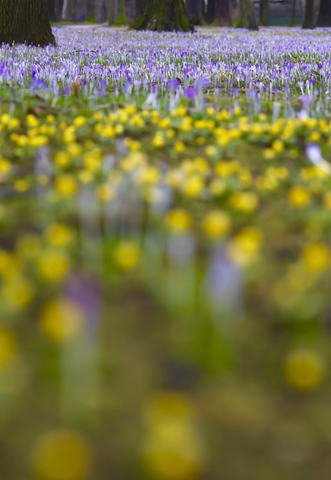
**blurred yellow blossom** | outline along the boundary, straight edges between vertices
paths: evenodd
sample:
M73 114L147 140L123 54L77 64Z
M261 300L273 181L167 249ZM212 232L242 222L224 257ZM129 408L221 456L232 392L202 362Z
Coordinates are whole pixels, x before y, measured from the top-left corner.
M140 259L141 254L139 246L136 242L129 240L122 240L117 246L114 251L114 257L116 264L124 270L130 270L136 267Z
M289 190L288 194L288 198L291 204L295 206L300 208L305 206L309 204L311 196L311 195L308 190L307 191L304 187L298 186L297 187L293 187Z
M328 268L330 264L330 252L326 245L321 243L315 243L306 246L302 252L302 256L305 267L309 270L324 270Z
M316 351L304 348L300 348L290 353L285 361L284 368L285 377L290 386L298 390L304 391L308 391L316 388L324 376L325 368L324 363L320 355Z
M92 452L91 448L84 438L78 434L71 431L59 430L47 434L40 438L33 450L32 457L32 467L39 480L84 480L89 476L92 466Z
M62 297L46 302L41 309L39 319L39 323L41 331L46 338L52 342L57 344L73 340L79 336L84 329L85 323L84 313L78 305L66 297Z
M192 222L192 218L188 212L184 209L178 208L179 209L174 209L168 212L166 220L169 228L176 233L180 233L185 232L191 228Z
M225 213L217 210L209 211L204 218L202 223L202 227L205 233L211 237L220 238L226 235L230 231L231 227L231 220L229 216Z
M69 271L70 263L68 257L63 252L55 250L50 250L52 251L47 251L41 254L38 260L38 271L41 278L47 282L51 283L60 281L67 275Z
M7 328L3 326L0 326L0 371L9 365L15 357L17 353L17 342L16 338L12 332Z

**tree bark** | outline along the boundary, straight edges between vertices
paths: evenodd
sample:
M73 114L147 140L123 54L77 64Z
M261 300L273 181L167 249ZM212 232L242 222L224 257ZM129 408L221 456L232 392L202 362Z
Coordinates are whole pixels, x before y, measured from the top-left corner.
M199 25L202 23L203 13L203 5L202 0L186 0L186 3L185 1L187 15L189 22L194 25Z
M218 0L216 6L216 12L217 24L221 26L229 26L230 22L230 0Z
M95 9L94 0L87 0L87 21L95 23Z
M313 19L314 13L313 9L314 5L314 1L312 0L306 0L305 13L304 19L302 27L304 29L313 29L314 27L314 17Z
M262 22L261 22L263 26L268 26L269 24L269 1L267 0L262 0Z
M105 0L106 2L107 17L107 21L109 26L113 24L113 18L111 6L111 0Z
M0 44L25 43L29 45L42 46L42 47L50 44L55 45L55 39L51 29L46 0L1 0L0 5Z
M63 21L67 21L68 19L69 0L64 0L62 10L61 20Z
M77 0L73 0L73 20L75 24L77 19L77 17L76 19L77 15Z
M128 25L128 21L126 15L125 4L125 0L118 0L117 7L117 18L115 22L115 25Z
M295 26L296 12L296 4L297 0L293 0L292 10L291 21L290 26Z
M132 28L139 30L166 31L193 31L194 27L190 23L187 18L185 5L183 0L145 0L142 15L132 24Z
M209 24L213 23L215 19L216 9L216 0L208 0L204 20L205 18L206 23Z
M330 27L331 25L331 1L329 0L322 0L320 1L320 5L319 12L317 22L317 27Z
M56 17L58 22L61 17L61 15L63 7L63 0L55 0L56 6Z
M56 10L55 0L47 0L47 5L50 19L52 22L56 22L57 21Z
M250 0L239 0L239 11L238 18L236 22L236 27L241 28L243 27L253 31L257 31L259 30L258 25L256 20L254 8Z

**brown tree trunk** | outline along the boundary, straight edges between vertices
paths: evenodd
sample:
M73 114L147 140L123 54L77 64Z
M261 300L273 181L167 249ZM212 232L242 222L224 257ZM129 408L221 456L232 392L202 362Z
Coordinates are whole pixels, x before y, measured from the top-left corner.
M117 18L115 22L115 25L128 25L128 21L126 16L125 1L126 0L118 0L117 3Z
M207 4L207 8L205 14L205 21L209 24L213 23L214 19L215 21L216 4L216 0L208 0Z
M202 0L186 0L185 4L186 6L187 16L190 23L194 25L199 25L202 23L203 13L203 5Z
M254 8L251 2L251 0L239 0L239 13L237 21L235 26L239 28L243 28L241 27L247 28L250 30L258 31L259 30L258 25L256 20Z
M87 0L87 21L95 23L95 1L93 0Z
M47 5L50 19L52 22L56 22L57 21L56 10L55 0L47 0Z
M166 31L193 31L194 27L189 22L186 13L185 5L183 0L145 0L142 15L132 24L132 28L139 30Z
M217 24L221 26L229 26L230 22L230 0L218 0L217 4L216 5L216 12Z
M25 43L37 46L45 46L50 44L55 45L56 43L51 29L46 0L0 0L0 44Z
M110 0L105 0L106 5L107 17L107 21L109 26L112 25L114 21L113 17L112 8L112 1Z
M261 22L263 26L268 26L269 24L269 1L267 0L262 0L262 22Z
M303 23L302 28L305 29L313 29L314 27L314 9L313 11L314 4L313 0L306 0L305 14Z
M296 4L297 0L293 0L292 9L291 21L290 26L295 26L296 10Z
M331 25L331 1L329 0L322 0L320 1L320 5L319 12L317 22L317 27L330 27Z

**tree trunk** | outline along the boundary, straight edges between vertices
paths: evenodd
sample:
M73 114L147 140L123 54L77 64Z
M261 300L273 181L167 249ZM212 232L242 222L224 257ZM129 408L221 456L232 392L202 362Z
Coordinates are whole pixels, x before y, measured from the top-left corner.
M61 20L63 21L67 21L68 19L68 12L69 4L69 0L64 0L62 10Z
M239 0L239 12L237 21L235 26L239 28L243 28L241 27L247 28L250 30L258 31L258 25L256 20L254 8L250 0Z
M216 8L216 0L208 0L207 5L207 7L205 15L205 19L206 23L210 24L214 22L215 18Z
M293 0L292 11L291 22L290 26L295 26L296 10L296 4L297 0Z
M55 0L47 0L47 5L50 19L52 22L56 22L57 21L56 12Z
M268 26L269 22L269 1L267 0L262 0L262 7L263 5L262 12L262 25L264 26Z
M202 23L203 13L203 5L202 0L186 0L185 5L186 3L186 6L187 16L190 23L194 25L199 25Z
M166 31L193 31L194 27L189 22L186 13L185 5L183 0L145 0L142 15L132 24L132 28L139 30Z
M118 8L117 13L117 18L115 24L116 25L128 25L128 21L126 15L125 4L125 0L118 0L118 5L117 3Z
M73 20L75 24L77 19L77 17L76 19L77 15L77 0L73 0Z
M113 18L111 6L111 0L105 0L106 2L107 17L107 21L109 26L113 24Z
M306 0L305 14L303 23L302 28L305 29L313 29L314 27L314 17L313 19L314 13L314 9L313 11L314 4L313 6L314 2L313 0Z
M63 8L63 0L55 0L56 2L56 16L58 22L60 20Z
M87 0L87 21L95 23L95 9L94 0Z
M317 21L317 27L330 27L331 25L331 1L329 0L321 0L320 3L319 13Z
M230 22L230 0L218 0L216 6L216 12L217 24L221 26L229 26Z
M44 46L51 44L55 46L56 42L51 29L46 0L1 0L0 5L0 44L25 43L29 45Z

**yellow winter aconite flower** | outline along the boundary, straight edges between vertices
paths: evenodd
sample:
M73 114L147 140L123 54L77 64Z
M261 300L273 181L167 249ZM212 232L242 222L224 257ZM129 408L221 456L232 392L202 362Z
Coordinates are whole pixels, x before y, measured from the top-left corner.
M21 193L26 191L28 189L28 185L26 180L22 179L15 181L14 186L14 188L16 191Z
M262 236L261 231L254 227L245 227L238 233L234 239L230 241L227 247L227 251L229 256L232 261L242 266L248 265L254 261L256 257L260 250L262 242Z
M55 157L55 161L59 166L63 167L69 164L69 156L67 152L63 152L61 151L57 153L56 153Z
M28 114L26 118L26 120L29 126L34 128L38 126L39 124L39 123L36 117L32 114ZM3 121L2 123L4 123Z
M43 335L51 341L56 344L72 340L78 337L84 329L85 323L84 313L79 306L68 298L64 297L49 301L44 304L40 312L39 321L40 328Z
M112 187L108 184L100 184L96 189L96 196L100 201L104 202L108 202L112 201L115 195L115 193Z
M72 196L76 194L78 189L76 180L75 179L72 175L68 174L60 176L56 179L55 183L55 187L56 189L61 195L66 196Z
M175 142L174 146L175 150L179 153L182 153L185 149L185 144L183 142L179 141L177 142Z
M288 198L291 204L296 207L300 208L305 206L309 204L310 202L311 196L310 192L303 187L299 186L295 187L293 187L289 190L288 194Z
M217 150L216 146L212 145L208 145L205 150L207 156L212 157L216 155L217 151Z
M319 132L315 131L310 134L309 139L313 142L318 142L320 140L321 136L321 134Z
M79 143L73 142L71 144L70 142L67 148L67 152L72 156L77 156L81 154L82 152L82 147Z
M3 298L8 304L14 308L20 309L25 307L32 301L34 293L32 286L29 281L20 274L14 274L5 279L5 281L2 287L2 294Z
M39 135L41 136L36 136L32 138L31 138L29 142L31 146L36 147L40 147L47 144L49 140L47 139L49 138L43 135Z
M51 244L55 246L65 246L69 244L73 239L74 234L71 228L64 224L50 224L44 231L44 236L47 241Z
M318 353L313 350L302 348L297 350L296 350L289 354L285 361L284 370L285 377L289 385L297 390L308 391L316 388L323 378L325 369L324 362Z
M315 270L319 271L324 270L328 268L330 264L330 252L326 245L319 243L315 243L306 246L302 252L302 257L305 267L309 270Z
M197 175L192 175L194 176L189 177L184 185L184 192L186 196L191 197L197 197L200 195L204 188L205 183L203 178L201 176Z
M6 175L11 172L12 167L11 163L7 160L2 158L0 158L0 174L4 174Z
M157 132L154 137L153 142L152 142L155 147L161 147L165 144L163 134L161 132Z
M84 169L80 171L78 176L81 183L85 185L90 183L93 181L94 177L93 173L89 170Z
M254 211L257 207L259 202L258 196L255 193L251 192L234 192L230 197L229 201L231 206L236 209L245 212L250 212Z
M18 239L16 243L17 253L20 258L32 258L37 255L40 249L41 244L39 236L32 234L22 234ZM0 262L1 265L1 259ZM1 273L1 267L0 270Z
M162 128L169 128L169 127L171 124L171 119L168 117L165 118L161 120L160 119L159 126Z
M230 231L231 227L231 220L229 216L225 213L217 210L209 211L204 218L202 223L202 227L204 231L208 236L216 238L220 238L226 235Z
M8 329L6 327L0 326L0 371L8 366L16 356L17 352L17 342L16 338L12 332Z
M279 153L283 151L284 150L284 146L283 142L282 142L279 140L275 140L272 144L272 148L275 152Z
M118 266L124 270L130 270L136 267L140 259L141 254L139 245L136 242L128 240L122 240L117 246L114 251L114 259Z
M226 177L235 173L239 170L240 166L239 162L235 161L226 162L224 161L220 161L215 167L215 174L224 177Z
M331 210L331 191L328 191L324 196L323 200L324 206L330 210Z
M192 218L188 212L184 209L178 208L179 209L174 209L170 211L167 215L166 220L168 226L171 231L178 233L183 233L190 229L192 225Z
M153 184L158 182L161 178L161 174L159 170L155 167L150 165L150 166L143 167L138 174L137 178L137 182L139 183L146 184Z
M40 277L47 282L51 283L60 281L67 275L69 271L70 263L68 258L63 252L54 250L55 251L46 251L39 257L37 266Z
M92 466L92 452L90 447L86 440L78 434L71 431L59 430L47 434L40 438L33 450L32 457L32 467L38 479L43 480L84 480L89 476Z
M86 118L82 116L77 116L79 117L76 117L73 123L75 127L79 128L85 124L86 122Z
M275 151L273 149L269 148L268 148L263 151L263 156L266 160L270 160L274 158L275 156Z
M145 418L146 432L142 450L142 458L145 469L154 477L163 480L192 480L201 475L204 465L204 453L201 438L196 424L194 411L192 406L186 398L178 394L168 392L164 392L152 398L146 407Z

